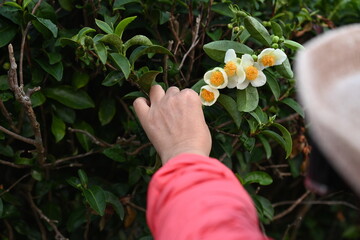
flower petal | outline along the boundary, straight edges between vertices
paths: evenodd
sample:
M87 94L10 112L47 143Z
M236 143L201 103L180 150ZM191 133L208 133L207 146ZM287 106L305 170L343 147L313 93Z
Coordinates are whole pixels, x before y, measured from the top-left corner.
M259 69L258 76L255 80L254 80L250 82L253 87L258 87L263 86L266 82L267 78L266 80L266 75L261 71Z
M242 82L238 83L237 88L238 89L243 90L244 89L249 85L250 81L246 80L245 80Z
M244 54L241 59L241 65L245 70L248 67L253 65L254 63L254 61L251 55L247 54Z
M275 65L280 65L286 60L287 56L282 50L278 49L276 49L273 53L275 57Z
M204 85L206 86L201 87L200 92L200 99L203 105L208 106L210 106L214 104L218 98L220 94L218 89L215 89L208 85ZM202 91L205 90L214 94L214 99L211 101L206 101L202 95Z
M221 89L226 87L228 83L228 77L226 73L223 68L217 67L214 68L214 69L207 71L204 75L204 81L213 88L217 89ZM217 86L211 83L211 77L214 72L220 72L222 74L223 80L224 80L222 84Z
M226 52L224 60L225 63L229 61L237 58L236 54L234 49L228 49Z

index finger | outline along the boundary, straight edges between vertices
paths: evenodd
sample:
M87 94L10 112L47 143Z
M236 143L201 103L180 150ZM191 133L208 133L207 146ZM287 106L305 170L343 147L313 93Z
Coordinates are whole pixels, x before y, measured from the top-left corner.
M142 97L140 97L136 99L135 100L133 103L134 108L137 115L141 123L142 124L145 119L148 112L150 108L150 106L148 104L148 100Z

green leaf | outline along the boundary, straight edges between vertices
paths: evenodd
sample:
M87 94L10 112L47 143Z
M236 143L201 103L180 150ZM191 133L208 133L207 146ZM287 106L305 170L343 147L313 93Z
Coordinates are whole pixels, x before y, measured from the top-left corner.
M258 40L258 41L266 46L270 46L272 44L272 40L270 35L267 30L259 21L254 18L250 16L246 16L244 20L244 25L247 30L251 35L254 39Z
M234 49L235 51L238 55L247 54L253 54L253 50L244 44L238 42L226 40L222 40L218 41L214 41L204 45L203 48L206 54L211 58L216 61L223 63L224 61L225 54L228 49Z
M285 144L284 148L286 152L286 158L287 158L291 155L292 149L292 138L290 133L285 127L280 124L276 123L274 123L271 125L279 129L282 134L283 139L285 140Z
M140 45L149 46L153 45L150 39L143 35L136 35L124 43L124 51L125 53L127 49L135 45Z
M73 74L72 79L72 85L77 89L81 88L87 85L89 81L90 77L88 73L79 71L75 71Z
M267 84L270 88L273 94L276 101L278 101L279 98L281 94L281 90L279 84L277 80L274 76L274 75L269 72L270 71L265 70L264 73L266 76L267 80Z
M45 36L47 36L47 33L43 30L46 29L51 32L52 36L55 38L56 38L58 33L58 29L57 27L51 20L38 17L37 18L34 14L33 16L36 18L32 22L36 29Z
M81 146L87 151L89 151L91 147L92 143L87 135L83 133L76 132L76 137L78 140ZM89 134L94 135L94 130L91 125L84 121L82 121L74 124L74 128L82 130L88 132Z
M298 102L297 103L294 99L290 98L286 98L281 101L281 102L287 105L294 110L303 118L305 117L305 113L303 109Z
M229 5L228 3L219 3L212 5L211 8L212 11L225 16L232 18L236 17L235 16L234 12L230 10Z
M58 142L64 138L65 134L66 125L65 124L61 119L54 115L52 117L51 131L53 134L55 138L55 141Z
M252 195L253 198L255 203L256 203L258 211L260 209L261 209L261 213L260 215L265 217L266 219L271 220L273 219L274 213L274 209L270 201L267 199L259 195ZM261 206L258 206L259 205Z
M59 0L59 3L62 9L63 8L65 10L70 12L71 11L74 9L74 0Z
M106 205L106 198L105 191L101 188L98 186L93 186L87 189L84 189L83 194L87 202L93 210L97 212L100 216L103 216L105 211Z
M23 9L24 9L34 0L24 0L22 4Z
M118 53L111 53L110 56L112 60L113 60L117 67L118 68L122 71L126 80L129 77L131 69L130 68L130 64L127 58L124 56Z
M116 103L114 99L112 98L106 98L102 100L100 104L98 115L101 125L103 126L111 122L116 113Z
M285 149L286 147L286 143L284 139L277 133L273 131L269 130L264 130L261 132L264 136L265 135L272 138L277 142Z
M82 205L75 209L70 212L69 217L66 223L66 227L67 231L72 232L73 232L79 229L83 224L87 222L87 212L85 208L82 203Z
M234 121L234 122L238 129L240 127L242 120L242 116L240 112L238 111L237 106L237 105L234 99L224 94L220 94L219 98L217 100L225 109L230 115Z
M116 145L110 148L105 149L102 153L109 158L117 162L124 162L126 161L125 154L124 150L118 145Z
M242 90L237 90L237 106L239 111L244 112L250 112L254 110L258 105L259 99L257 88L253 87L249 85L246 89Z
M0 48L5 46L12 41L12 40L15 36L18 30L18 27L12 24L9 24L4 21L0 20Z
M155 80L158 74L162 73L162 70L160 71L151 70L151 71L146 72L141 76L137 82L141 88L142 89L146 92L148 93L149 92L151 87L155 82Z
M119 22L120 23L116 26L115 30L115 34L117 34L120 38L121 40L124 31L127 26L138 17L136 16L131 16L133 17L128 17ZM114 5L115 7L115 2Z
M263 135L259 134L260 135L257 135L263 146L265 151L266 157L268 159L270 158L272 154L272 150L270 145L268 141Z
M112 205L115 211L122 221L124 219L125 213L123 205L120 202L119 198L117 197L112 193L108 191L105 191L106 201L108 203Z
M273 181L273 180L269 174L265 172L259 171L255 171L248 173L243 179L244 183L243 184L245 185L251 183L257 183L261 185L270 185Z
M2 218L3 212L3 208L4 210L3 206L3 202L1 198L0 199L0 218Z
M71 108L76 109L84 109L91 108L95 107L93 100L90 97L85 91L81 90L77 90L70 86L64 85L60 86L51 88L48 88L44 90L45 95L49 98L51 98Z
M85 171L81 169L78 169L78 174L80 181L82 185L82 186L86 188L88 184L88 177Z
M286 47L296 51L304 49L304 48L300 43L290 40L286 40L285 39L284 44Z
M96 32L96 30L92 28L88 27L85 27L81 29L78 34L75 35L72 39L75 41L81 43L79 42L82 38L83 40L83 37L92 32Z
M95 22L98 27L105 32L109 34L110 34L114 33L113 29L110 25L103 21L96 19L95 18Z
M50 64L42 58L35 58L34 60L38 63L43 70L48 73L52 76L58 81L61 81L63 76L63 66L62 62L58 62L58 63L52 65Z
M191 89L198 93L199 93L202 86L206 85L205 81L203 80L205 79L201 79L191 87Z
M18 4L15 2L5 2L4 5L11 6L17 8L21 10L23 10L22 6Z
M96 42L94 45L95 51L99 57L100 61L105 65L107 60L107 50L105 45L101 42Z
M283 35L283 31L281 26L279 26L281 25L275 22L276 21L271 21L271 25L272 31L275 36L282 37Z
M118 83L120 83L121 84L124 79L124 74L120 71L111 71L105 78L102 82L102 85L105 86L109 87L114 85Z
M73 186L74 188L81 189L81 183L79 178L75 177L69 177L71 178L67 178L66 181L69 185Z
M131 92L122 97L124 99L134 100L135 99L139 97L143 97L146 98L146 96L143 92L139 91L133 91L135 92Z
M1 75L0 78L0 90L8 90L9 88L8 79L8 75Z
M294 75L288 58L286 58L286 60L280 65L275 66L275 70L279 73L284 77L286 78L290 78L290 79L294 77Z
M173 56L173 54L167 49L161 46L157 45L154 45L150 46L141 46L135 49L131 54L129 59L132 66L138 58L143 55L150 53L167 54L171 56Z
M72 124L75 122L76 116L76 112L74 110L67 107L65 107L62 105L57 105L54 110L57 116L63 120L64 122Z
M141 3L141 1L139 0L115 0L114 4L113 5L113 9L116 10L120 9L124 9L123 6L129 3Z
M42 172L38 171L34 169L31 171L31 174L32 178L36 180L37 181L42 181L44 177Z
M115 34L108 34L104 36L99 40L102 42L107 43L112 45L116 48L118 52L122 52L122 48L123 44L121 39L120 38L120 37Z
M8 157L13 157L14 155L14 153L12 147L9 145L5 145L5 146L2 144L0 144L0 155L2 155Z

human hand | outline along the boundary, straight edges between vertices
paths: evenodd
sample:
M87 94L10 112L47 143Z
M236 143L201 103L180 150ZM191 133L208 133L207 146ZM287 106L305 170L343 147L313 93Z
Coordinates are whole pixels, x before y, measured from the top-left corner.
M137 98L133 104L137 115L148 137L156 149L161 158L163 164L176 155L183 153L192 153L209 156L211 148L211 136L203 115L202 106L200 99L196 92L190 89L185 89L181 91L176 87L171 87L165 92L160 85L154 85L150 91L150 103L144 98Z

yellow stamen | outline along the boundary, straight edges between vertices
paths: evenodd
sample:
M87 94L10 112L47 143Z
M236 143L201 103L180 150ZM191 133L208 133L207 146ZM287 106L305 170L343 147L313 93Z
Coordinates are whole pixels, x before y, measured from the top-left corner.
M219 71L214 71L211 75L210 79L210 83L215 86L217 87L223 84L224 82L224 78L223 74Z
M245 71L246 75L246 78L251 81L256 79L258 76L258 70L257 68L253 66L248 66L250 67L247 67Z
M210 102L214 101L215 97L214 93L205 89L204 88L201 92L201 96L206 102Z
M275 57L271 55L266 55L261 58L261 62L264 66L269 67L274 66L275 64Z
M227 62L224 68L225 71L228 76L230 77L234 76L236 72L236 67L237 69L236 64L232 61L228 61L230 62Z

